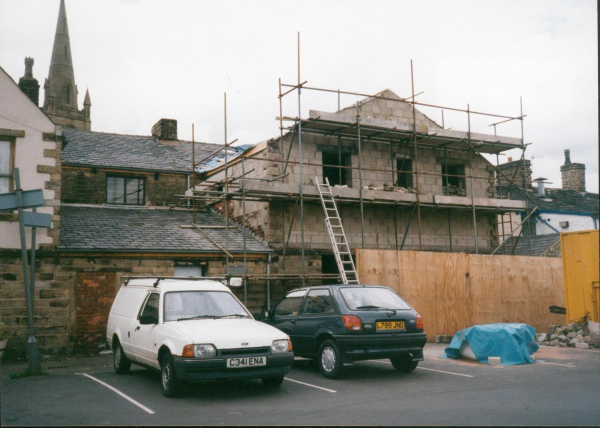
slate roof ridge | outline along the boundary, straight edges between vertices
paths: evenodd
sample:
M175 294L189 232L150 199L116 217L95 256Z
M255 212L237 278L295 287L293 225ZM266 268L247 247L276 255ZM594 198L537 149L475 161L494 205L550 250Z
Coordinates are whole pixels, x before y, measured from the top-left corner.
M193 142L188 140L162 140L155 136L151 135L142 135L128 134L108 132L95 131L78 129L72 128L63 128L63 132L73 132L82 133L103 135L120 137L124 137L142 139L152 139L158 142L171 142L188 143L192 144L193 143L206 145L223 146L222 144L209 142L197 141Z

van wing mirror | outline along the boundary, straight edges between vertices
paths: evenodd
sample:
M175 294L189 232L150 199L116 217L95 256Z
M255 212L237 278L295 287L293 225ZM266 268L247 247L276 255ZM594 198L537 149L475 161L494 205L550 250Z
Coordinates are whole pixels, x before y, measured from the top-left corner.
M232 287L241 287L243 284L243 279L240 277L231 277L229 280L229 286Z
M140 316L139 321L141 325L147 325L158 324L158 317L154 315L146 314Z

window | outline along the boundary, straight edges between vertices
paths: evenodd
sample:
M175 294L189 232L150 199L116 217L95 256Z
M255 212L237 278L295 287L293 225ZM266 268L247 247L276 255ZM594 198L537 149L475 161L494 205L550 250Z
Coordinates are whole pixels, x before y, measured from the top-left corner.
M174 271L174 276L179 277L204 277L204 269L207 265L200 265L196 263L190 262L175 262Z
M405 159L397 159L397 186L405 188L413 188L413 179L412 170L413 172L412 164L412 160L404 158Z
M144 178L107 177L106 191L108 204L135 205L145 205L145 193Z
M65 88L65 103L69 104L71 101L70 102L71 96L71 89L70 85L67 85Z
M322 274L339 274L337 263L334 255L321 255L322 270L321 270ZM322 284L336 284L340 283L340 280L335 278L327 278L322 280Z
M449 195L460 193L466 189L465 172L465 165L450 165L442 164L443 185L447 190Z
M304 306L303 314L312 314L316 315L327 314L331 314L335 313L335 307L330 292L326 289L319 290L311 290L308 294L306 302Z
M157 293L151 293L140 315L141 316L151 316L158 319L159 309L159 299L160 295Z
M351 155L342 153L340 163L340 156L338 152L330 152L322 151L323 177L323 182L327 177L331 186L340 185L347 185L348 187L352 187L351 178L351 169L339 168L337 166L351 166Z
M164 321L175 321L183 318L222 317L242 317L249 318L248 312L236 298L230 292L214 291L184 291L180 292L170 292L165 294L164 311Z
M405 302L395 293L389 289L376 287L349 288L341 288L340 291L346 303L351 310L362 309L366 310L380 308L400 310L410 309L410 306Z
M12 141L0 141L0 194L4 193L8 193L13 190L13 183L14 155L14 145Z
M306 294L306 290L300 290L291 293L286 296L283 300L278 303L273 312L276 315L291 315L293 316L298 315L299 310L303 299Z

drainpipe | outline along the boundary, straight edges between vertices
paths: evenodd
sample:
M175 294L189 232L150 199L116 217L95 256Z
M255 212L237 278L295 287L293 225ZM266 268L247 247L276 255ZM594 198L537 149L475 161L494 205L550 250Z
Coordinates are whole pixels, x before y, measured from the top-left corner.
M272 257L271 253L268 253L267 266L267 279L266 283L267 299L267 310L270 310L270 273L271 257Z

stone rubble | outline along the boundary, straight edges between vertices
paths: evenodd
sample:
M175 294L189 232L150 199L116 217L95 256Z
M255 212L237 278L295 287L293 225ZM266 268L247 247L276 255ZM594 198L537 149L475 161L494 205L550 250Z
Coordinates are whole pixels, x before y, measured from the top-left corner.
M598 328L598 324L588 320L585 324L574 323L564 326L549 325L548 333L542 333L536 334L536 340L538 344L547 346L570 347L581 349L587 349L600 348L600 337L597 333Z

